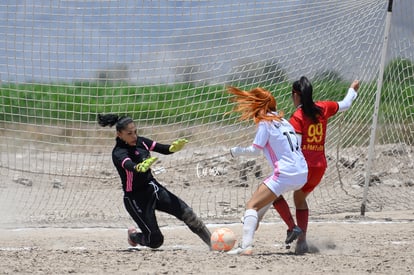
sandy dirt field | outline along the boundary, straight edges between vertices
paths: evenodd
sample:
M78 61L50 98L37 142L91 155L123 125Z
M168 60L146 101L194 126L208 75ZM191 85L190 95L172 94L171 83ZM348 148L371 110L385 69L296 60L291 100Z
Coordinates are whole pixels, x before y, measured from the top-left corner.
M364 155L355 149L341 151L341 159L344 164L340 168L343 181L337 181L335 172L327 173L323 183L310 198L311 210L308 239L312 252L301 256L293 254L294 246L289 250L285 249L286 226L274 215L267 214L255 235L254 256L233 256L223 253L210 251L202 241L181 223L158 216L165 239L164 245L156 250L145 248L132 249L128 246L126 228L130 222L125 220L128 216L123 206L118 177L109 161L101 162L102 156L94 155L91 163L106 163L107 179L101 177L98 183L89 179L85 182L72 178L67 181L51 181L37 173L26 174L18 178L6 172L0 174L0 223L7 226L0 226L0 274L331 274L414 274L414 224L413 185L414 173L411 147L387 146L378 151L375 161L374 179L370 185L368 200L368 209L364 216L359 215L363 191L360 178L364 171ZM223 167L218 177L206 175L195 182L188 180L197 178L198 170L183 165L173 158L175 169L170 168L165 161L160 164L168 171L175 171L176 175L166 173L157 175L159 180L187 201L200 214L214 219L205 219L211 231L220 226L230 227L240 239L242 226L238 221L244 209L246 198L258 181L255 171L249 171L244 186L234 179L234 175L240 175L243 162L230 161L227 157L218 157L206 162L207 155L193 152L193 163L202 163L204 167ZM91 165L83 165L83 173L101 173L103 168L96 169ZM79 168L55 162L56 167ZM8 155L0 154L6 162ZM352 161L352 165L345 165L347 160ZM336 154L328 152L331 158ZM35 163L44 163L42 159Z
M253 256L234 256L219 252L212 252L193 234L184 226L166 226L162 228L166 239L164 245L159 249L138 248L132 249L126 241L126 228L80 228L76 229L64 228L44 228L4 229L0 230L0 274L7 274L224 274L413 274L414 270L414 211L400 211L396 212L367 213L364 217L344 214L329 215L310 222L308 238L312 253L299 256L294 254L294 245L289 251L283 246L286 227L281 223L262 223L257 232ZM208 224L211 230L223 226L231 228L240 239L242 226L238 224Z

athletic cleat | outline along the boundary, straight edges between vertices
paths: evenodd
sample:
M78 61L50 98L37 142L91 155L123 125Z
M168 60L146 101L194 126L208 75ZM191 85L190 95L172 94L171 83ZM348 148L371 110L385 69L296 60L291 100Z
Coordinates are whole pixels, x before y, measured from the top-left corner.
M304 254L309 252L308 244L307 244L306 240L298 240L296 244L295 253L295 254L300 255Z
M227 254L232 255L238 255L249 256L253 254L253 251L252 246L249 246L245 248L238 247L231 250L227 252Z
M285 242L287 248L290 248L290 246L289 244L291 243L299 237L303 232L298 226L295 226L292 230L288 230L287 232L287 236Z
M134 234L138 233L137 232L136 228L132 226L128 228L128 242L130 246L136 247L138 244L131 239L131 235Z
M146 246L145 238L143 234L137 231L135 227L132 226L128 228L128 243L132 246L134 247L138 245L145 246Z

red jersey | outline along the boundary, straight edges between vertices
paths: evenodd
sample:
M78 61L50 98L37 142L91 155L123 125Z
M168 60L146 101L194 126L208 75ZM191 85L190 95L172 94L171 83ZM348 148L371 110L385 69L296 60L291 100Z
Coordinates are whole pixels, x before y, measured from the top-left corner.
M315 103L322 111L322 115L318 118L319 122L315 123L309 118L304 115L302 108L299 108L294 112L289 121L294 128L295 132L302 135L302 143L301 148L306 160L308 167L327 167L327 165L324 146L325 146L326 131L329 118L337 113L339 107L337 102L329 101L321 101Z

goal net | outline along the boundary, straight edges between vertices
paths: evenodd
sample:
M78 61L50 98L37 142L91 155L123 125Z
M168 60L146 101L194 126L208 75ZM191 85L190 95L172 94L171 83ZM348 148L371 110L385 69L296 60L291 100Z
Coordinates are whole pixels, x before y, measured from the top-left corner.
M337 115L330 120L326 148L328 168L322 182L308 198L312 216L337 213L360 213L361 204L369 211L414 209L413 155L414 101L414 6L412 1L395 0L390 11L387 0L309 1L300 0L262 1L174 1L56 0L52 1L1 1L0 6L0 26L2 37L0 44L0 226L125 226L131 223L122 203L121 182L110 158L116 135L115 128L102 128L97 123L97 114L110 113L131 116L136 122L139 135L167 144L178 138L187 138L189 142L184 150L172 155L160 155L152 170L158 181L183 199L207 222L237 222L244 211L245 203L261 181L271 173L264 157L232 159L228 151L231 146L252 144L256 128L252 123L240 122L236 114L229 113L233 107L225 88L230 85L247 90L259 86L271 90L277 101L277 107L289 117L294 110L291 98L291 83L304 75L312 81L315 99L339 101L343 98L352 80L359 79L361 83L358 97L349 111ZM171 217L160 214L160 222L173 222ZM270 210L266 219L275 220L280 217ZM289 203L293 206L292 194L286 194Z

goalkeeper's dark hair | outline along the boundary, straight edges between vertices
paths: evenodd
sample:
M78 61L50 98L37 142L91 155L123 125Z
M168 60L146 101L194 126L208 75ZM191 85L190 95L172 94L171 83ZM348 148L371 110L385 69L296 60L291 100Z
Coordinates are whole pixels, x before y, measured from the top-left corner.
M313 89L312 85L308 79L304 76L302 76L299 80L295 81L292 86L292 93L296 93L300 95L300 102L302 106L301 107L304 113L307 117L311 118L313 122L317 123L319 121L318 117L322 115L322 110L314 103L313 98Z
M111 127L115 125L116 123L116 129L117 131L121 131L125 129L127 125L133 122L134 122L133 119L127 116L119 116L115 114L98 114L98 123L103 127L107 126Z

